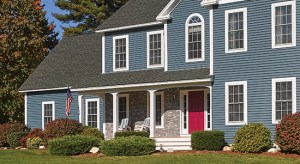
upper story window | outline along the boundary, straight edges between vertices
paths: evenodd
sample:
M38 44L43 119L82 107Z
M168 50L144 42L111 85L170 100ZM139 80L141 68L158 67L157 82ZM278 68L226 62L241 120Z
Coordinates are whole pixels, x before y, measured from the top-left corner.
M272 4L272 48L278 48L294 46L296 45L296 14L295 1L288 1L286 2L276 3Z
M54 120L55 118L55 102L53 101L50 101L46 102L42 102L42 128L43 130L46 126L46 124Z
M162 67L163 66L162 62L163 64L163 32L161 29L160 31L148 32L147 35L147 63L148 68Z
M186 25L185 29L186 33L185 37L186 47L186 62L203 61L204 61L204 20L202 16L200 14L196 13L191 15L190 15L186 21Z
M128 41L129 43L128 36L129 35L124 35L126 36L121 36L113 37L113 71L121 71L128 70L129 68L129 46Z
M238 82L226 82L225 85L225 120L226 120L225 124L228 125L242 125L246 123L247 123L247 82L245 81L242 81Z
M294 77L292 78L284 78L272 79L272 122L275 124L279 122L285 115L291 114L296 112L296 78Z
M238 9L230 10L225 11L225 53L231 53L236 52L247 51L247 8L242 8Z

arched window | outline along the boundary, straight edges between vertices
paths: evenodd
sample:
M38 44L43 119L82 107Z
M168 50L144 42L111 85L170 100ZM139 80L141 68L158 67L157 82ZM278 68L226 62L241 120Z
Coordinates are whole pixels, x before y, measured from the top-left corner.
M202 16L200 14L196 13L195 14L191 14L186 21L185 31L186 33L186 58L186 62L203 61L204 61L204 20Z

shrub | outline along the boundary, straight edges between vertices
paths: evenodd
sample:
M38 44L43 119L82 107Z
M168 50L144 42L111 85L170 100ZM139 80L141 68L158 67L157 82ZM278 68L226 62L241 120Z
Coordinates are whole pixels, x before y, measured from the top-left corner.
M48 146L50 154L57 155L73 155L80 154L88 152L91 148L95 146L99 146L99 139L98 139L94 137L79 135L73 135L69 136L65 136L61 138L53 139L48 142Z
M28 135L23 136L20 140L20 144L22 147L26 147L27 146L26 143L27 139L30 138L38 137L42 139L43 141L44 139L44 134L43 130L39 128L36 128L34 129L27 134Z
M39 137L34 137L32 138L28 138L26 142L27 148L30 149L38 149L42 142L42 139Z
M16 132L9 134L7 137L7 141L9 145L11 148L15 148L19 146L20 146L20 139L28 133L29 132Z
M45 128L45 132L44 130L46 140L48 140L54 138L61 137L67 135L73 135L80 134L83 130L83 125L77 121L75 120L63 118L59 119L57 119L53 121L48 123Z
M300 113L296 113L292 115L288 115L282 118L281 122L276 126L276 143L280 148L283 152L293 153L297 153L300 154Z
M100 146L101 151L106 155L113 156L133 156L146 155L151 153L155 151L155 141L152 139L144 137L138 136L130 136L128 137L123 137L115 138L115 139L102 142Z
M25 125L26 124L18 123L6 123L1 125L0 126L0 147L3 146L8 146L7 139L8 135L15 132L23 132L27 129Z
M116 138L121 137L137 136L145 137L149 137L149 132L143 131L125 131L121 132L116 132L115 135Z
M233 144L234 150L241 151L239 152L253 153L257 153L266 151L270 148L271 144L271 135L270 130L263 125L264 124L256 123L250 123L252 124L245 125L239 129L237 131L235 135Z
M90 136L92 136L97 138L101 140L104 140L104 134L96 128L84 128L83 133L82 131L81 135Z
M224 136L224 132L220 131L199 131L192 133L191 140L191 144L193 149L196 150L206 150L215 151L220 150L223 148L225 141Z

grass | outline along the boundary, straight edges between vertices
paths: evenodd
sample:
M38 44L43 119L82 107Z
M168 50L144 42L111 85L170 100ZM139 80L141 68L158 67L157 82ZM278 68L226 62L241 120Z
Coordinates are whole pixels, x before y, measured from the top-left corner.
M48 164L56 163L58 164L62 163L67 164L74 164L78 163L80 164L103 163L107 164L114 163L128 163L132 164L139 163L144 164L151 163L170 163L174 164L179 163L225 163L223 164L232 163L241 163L249 164L253 163L257 164L262 163L262 164L269 163L275 164L296 163L300 164L300 160L298 159L283 158L259 156L248 154L237 155L227 154L218 154L213 152L206 154L165 154L134 157L78 157L56 156L50 155L47 151L27 150L0 150L0 163L17 164L33 164L37 163Z

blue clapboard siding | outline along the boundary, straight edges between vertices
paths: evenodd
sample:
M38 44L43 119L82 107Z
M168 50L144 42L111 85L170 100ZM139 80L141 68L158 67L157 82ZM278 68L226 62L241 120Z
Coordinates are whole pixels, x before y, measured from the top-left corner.
M96 96L84 95L83 98L84 102L83 100L84 106L83 112L82 110L84 116L83 120L83 124L86 125L86 117L87 111L86 104L86 100L91 99L93 99L98 98L99 100L99 107L98 107L100 111L97 112L101 112L99 114L99 118L97 119L100 119L100 129L102 132L103 128L103 125L105 117L104 114L104 102L102 98Z
M209 10L201 6L199 0L185 0L180 2L180 4L176 7L172 13L172 21L168 25L168 67L169 71L174 70L189 69L194 68L209 67ZM204 18L205 28L204 27L205 35L205 61L193 62L185 63L185 26L187 18L194 13L199 13Z
M126 30L110 33L105 34L105 73L109 73L113 72L113 37L115 36L128 35L129 37L129 69L130 71L135 70L143 70L147 69L147 32L155 31L159 30L163 30L163 25L159 25L157 26L153 26L144 28L140 28L131 30Z
M226 139L229 143L232 143L235 131L242 126L225 126L225 82L240 81L247 81L248 85L248 123L256 122L263 123L272 130L272 136L274 139L275 133L275 125L272 124L272 78L297 77L297 106L298 112L300 105L300 56L299 58L300 50L300 39L298 34L297 37L297 47L283 48L272 49L271 44L271 3L282 2L282 1L249 1L233 3L221 5L214 12L214 68L215 80L213 88L213 129L225 131ZM232 54L225 54L225 10L235 9L247 7L248 13L248 51ZM300 6L297 2L297 32L300 31Z
M28 112L27 116L28 127L33 128L42 128L42 102L50 101L54 101L55 103L55 119L61 118L65 118L66 91L67 90L61 90L57 91L34 92L27 93L27 112ZM83 124L85 124L85 111L86 106L85 105L85 101L86 99L95 98L99 98L99 110L100 128L101 131L103 127L104 115L104 106L103 99L100 98L95 96L84 95L83 97L83 101L84 105L83 112L84 117ZM71 119L79 120L79 114L78 97L78 93L76 92L72 92L73 98L73 100L71 104L71 114L67 117Z

